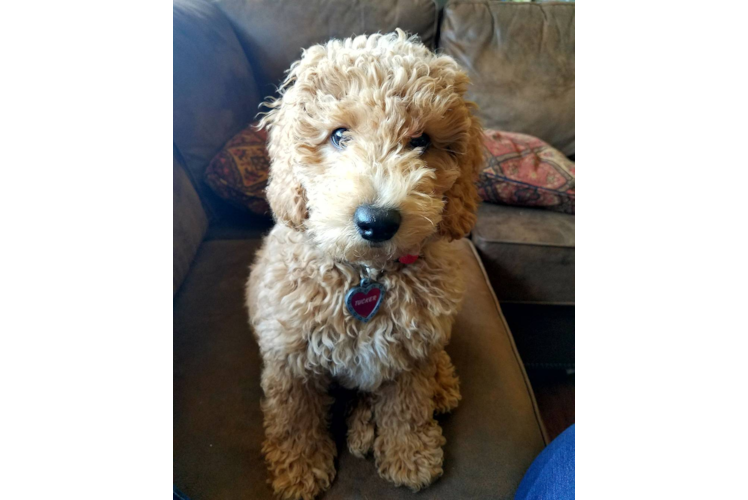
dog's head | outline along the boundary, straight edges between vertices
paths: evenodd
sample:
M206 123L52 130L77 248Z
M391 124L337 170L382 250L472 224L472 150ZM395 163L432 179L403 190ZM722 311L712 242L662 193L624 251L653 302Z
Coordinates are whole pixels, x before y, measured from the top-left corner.
M480 124L471 114L474 105L463 98L470 79L450 57L436 55L400 30L393 34L365 36L313 46L290 69L279 99L269 102L270 111L260 123L269 128L269 151L272 162L267 197L276 219L300 231L306 231L315 244L336 259L351 261L381 261L418 253L425 242L435 238L459 239L467 234L475 221L477 194L473 183L482 157Z

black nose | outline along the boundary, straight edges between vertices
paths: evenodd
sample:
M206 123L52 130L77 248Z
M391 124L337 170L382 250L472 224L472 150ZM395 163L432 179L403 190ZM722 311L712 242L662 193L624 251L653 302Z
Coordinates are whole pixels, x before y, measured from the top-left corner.
M399 228L401 221L401 215L397 210L384 208L378 208L367 205L363 205L358 207L354 215L354 221L358 228L360 235L366 240L373 242L381 242L389 240L395 235Z

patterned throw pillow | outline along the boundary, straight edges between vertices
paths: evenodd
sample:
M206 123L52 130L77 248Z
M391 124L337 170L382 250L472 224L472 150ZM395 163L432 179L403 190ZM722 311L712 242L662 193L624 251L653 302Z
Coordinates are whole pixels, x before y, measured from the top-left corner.
M539 139L523 134L486 130L484 143L486 162L480 173L477 190L484 201L513 205L540 207L574 214L574 164L560 152ZM269 214L270 210L265 197L265 190L268 178L269 160L265 144L268 136L264 130L258 131L251 124L231 139L209 164L205 174L206 183L222 198L239 207L247 208L256 214Z
M575 210L575 164L560 152L541 140L525 134L486 130L484 143L486 159L486 163L480 172L477 190L484 201L511 205L540 207L573 214Z
M253 124L244 129L231 139L216 156L212 159L205 172L205 181L217 195L234 205L243 208L247 208L251 211L258 214L271 214L265 195L265 188L267 184L269 168L269 159L266 147L267 134L265 130L256 130Z

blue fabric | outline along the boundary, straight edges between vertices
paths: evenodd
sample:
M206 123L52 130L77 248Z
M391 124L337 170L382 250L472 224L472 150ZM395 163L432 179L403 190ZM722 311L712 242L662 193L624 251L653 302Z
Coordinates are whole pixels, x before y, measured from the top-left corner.
M526 473L515 495L515 500L573 500L575 496L575 428L573 424L561 434L547 447L536 458Z
M175 487L177 486L173 486L173 500L189 500L189 498L183 494L180 490Z

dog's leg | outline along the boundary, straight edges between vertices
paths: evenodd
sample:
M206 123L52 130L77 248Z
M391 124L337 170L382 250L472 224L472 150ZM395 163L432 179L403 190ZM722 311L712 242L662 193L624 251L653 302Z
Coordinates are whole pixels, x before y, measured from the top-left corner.
M431 360L422 366L401 374L395 381L385 384L376 391L374 401L374 416L377 429L377 436L374 443L374 454L379 474L384 478L399 486L404 485L416 491L428 485L442 474L443 451L442 447L446 441L442 435L442 430L434 418L434 393L436 369L436 360Z
M374 440L375 432L372 403L370 394L358 394L352 410L347 419L347 442L349 450L353 455L362 458L371 451Z
M459 380L455 372L455 369L447 352L443 350L436 355L435 400L435 409L437 413L446 413L456 408L461 398L459 387Z
M264 416L265 438L262 450L269 469L271 485L278 496L285 500L297 499L310 500L329 487L335 475L334 461L336 447L328 431L328 411L333 398L327 393L327 380L310 378L303 380L293 376L286 365L278 363L266 363L262 376L262 386L265 396L262 405Z

